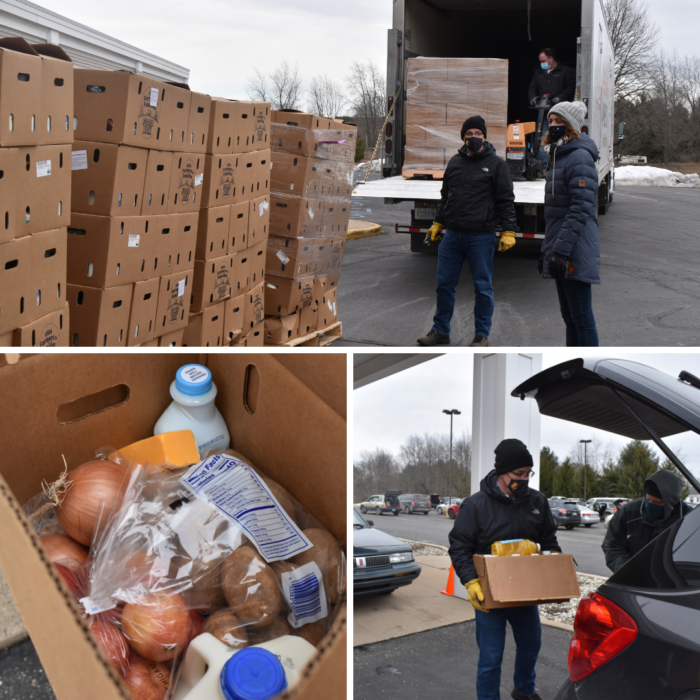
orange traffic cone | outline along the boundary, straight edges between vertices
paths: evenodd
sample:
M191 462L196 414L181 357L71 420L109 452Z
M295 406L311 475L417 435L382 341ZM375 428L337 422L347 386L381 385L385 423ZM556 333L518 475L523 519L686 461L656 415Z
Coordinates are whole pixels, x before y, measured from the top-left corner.
M441 593L450 596L454 596L454 570L452 564L450 568L449 575L446 590L441 591Z

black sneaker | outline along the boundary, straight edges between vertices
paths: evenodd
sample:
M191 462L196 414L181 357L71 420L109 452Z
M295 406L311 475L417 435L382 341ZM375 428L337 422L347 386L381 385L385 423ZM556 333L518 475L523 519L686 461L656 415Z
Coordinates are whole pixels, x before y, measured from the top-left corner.
M431 346L445 344L450 344L450 339L449 335L442 334L432 329L428 334L424 336L417 339L417 344L424 346Z
M488 346L488 337L476 334L473 339L469 346L472 347L484 347Z
M515 700L542 700L540 696L536 693L530 696L526 696L521 694L517 691L514 688L510 696Z

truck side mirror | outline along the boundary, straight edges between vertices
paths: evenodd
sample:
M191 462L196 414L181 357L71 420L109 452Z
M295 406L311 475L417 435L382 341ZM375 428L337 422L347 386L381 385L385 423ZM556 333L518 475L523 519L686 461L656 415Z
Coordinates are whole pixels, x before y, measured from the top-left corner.
M626 133L626 123L622 122L621 121L618 125L618 141L621 141L625 139Z

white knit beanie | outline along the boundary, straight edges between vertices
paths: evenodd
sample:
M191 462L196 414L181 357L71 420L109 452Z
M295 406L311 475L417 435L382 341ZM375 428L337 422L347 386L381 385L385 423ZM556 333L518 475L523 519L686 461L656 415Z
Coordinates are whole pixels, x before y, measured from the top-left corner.
M582 102L578 101L576 102L560 102L550 109L548 115L557 114L567 121L574 129L580 132L582 127L583 121L587 112L586 105Z

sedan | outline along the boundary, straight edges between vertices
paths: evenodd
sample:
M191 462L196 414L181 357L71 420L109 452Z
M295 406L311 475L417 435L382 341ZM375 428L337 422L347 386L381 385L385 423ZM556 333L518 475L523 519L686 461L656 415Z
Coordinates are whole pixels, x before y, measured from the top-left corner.
M594 524L600 522L599 514L595 511L582 504L579 501L579 510L581 514L581 523L584 527L589 528Z
M414 553L411 546L392 536L374 528L372 521L365 520L360 513L353 509L353 592L355 596L379 593L390 594L398 588L410 584L420 575L421 567L415 561Z
M451 498L449 499L445 498L441 504L437 506L436 511L437 514L443 515L446 513L449 506L459 504L464 499L460 498Z

